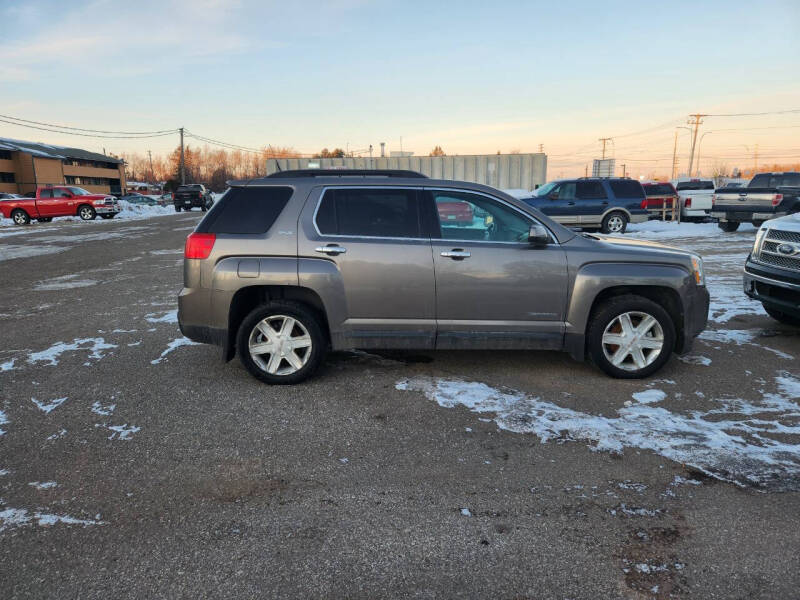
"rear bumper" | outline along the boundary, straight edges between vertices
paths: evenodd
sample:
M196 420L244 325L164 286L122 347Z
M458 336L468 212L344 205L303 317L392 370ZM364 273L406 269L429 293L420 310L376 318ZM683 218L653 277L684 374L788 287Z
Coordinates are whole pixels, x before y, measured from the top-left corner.
M743 277L743 285L744 291L747 296L788 314L800 317L800 273L781 269L777 269L754 263L748 259Z
M723 211L713 210L709 215L721 221L743 222L762 221L785 216L789 213L783 212L752 211Z
M640 214L631 214L630 218L630 222L635 224L647 222L649 220L650 216L648 212L643 212Z

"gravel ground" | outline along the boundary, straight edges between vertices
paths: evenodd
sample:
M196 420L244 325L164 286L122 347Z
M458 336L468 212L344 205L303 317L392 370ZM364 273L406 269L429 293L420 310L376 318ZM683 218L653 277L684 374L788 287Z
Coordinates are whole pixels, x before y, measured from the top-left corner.
M706 226L670 231L641 229L630 234L696 250L706 257L713 321L688 357L674 359L651 381L615 381L563 354L542 352L332 353L315 379L296 387L267 387L250 378L237 361L223 364L215 347L187 344L177 329L175 314L183 241L201 213L138 220L88 223L65 221L0 230L0 513L0 589L3 597L150 598L200 597L787 598L797 596L800 537L800 379L798 330L774 322L740 292L741 265L752 241L752 230L722 236Z

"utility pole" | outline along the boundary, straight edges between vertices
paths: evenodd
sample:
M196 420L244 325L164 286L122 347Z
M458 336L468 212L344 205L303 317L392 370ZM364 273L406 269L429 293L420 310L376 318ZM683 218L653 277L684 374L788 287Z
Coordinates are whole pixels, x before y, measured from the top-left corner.
M691 178L692 169L694 161L694 156L698 133L699 125L702 124L701 118L709 115L705 114L694 114L690 115L695 121L690 120L686 123L694 126L694 131L692 141L688 174Z
M185 171L184 148L184 127L180 127L180 174L181 184L184 185L185 183Z
M676 128L674 138L674 145L673 152L672 167L671 178L673 181L676 177L677 159L677 147L678 133Z
M588 165L589 164L585 165L585 177L588 178Z
M150 167L150 182L154 182L154 176L152 160L152 154L151 150L148 150L149 163Z
M758 168L758 144L755 144L754 155L754 176L757 172Z
M623 163L621 166L622 166L622 177L625 178L626 176L626 164Z
M602 159L605 159L606 147L607 142L611 140L612 138L608 137L610 138L598 138L600 139L598 141L602 142Z

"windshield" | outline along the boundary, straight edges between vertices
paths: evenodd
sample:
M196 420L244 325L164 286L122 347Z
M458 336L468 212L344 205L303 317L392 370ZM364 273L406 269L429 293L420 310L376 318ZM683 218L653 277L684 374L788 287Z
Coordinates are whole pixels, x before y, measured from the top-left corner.
M542 186L535 190L534 195L537 196L547 196L550 192L559 182L551 182Z
M76 187L68 187L68 188L73 195L80 196L91 195L91 193L86 190L82 188Z

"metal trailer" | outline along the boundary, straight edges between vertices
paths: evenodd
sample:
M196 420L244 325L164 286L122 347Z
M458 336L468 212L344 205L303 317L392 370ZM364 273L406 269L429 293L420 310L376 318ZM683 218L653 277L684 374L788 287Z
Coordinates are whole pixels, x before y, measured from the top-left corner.
M499 154L477 155L382 157L306 158L290 158L268 159L266 165L267 175L283 170L315 168L381 169L395 169L416 171L435 179L450 179L484 184L500 189L532 190L546 182L547 156L543 153L530 153L526 154Z

